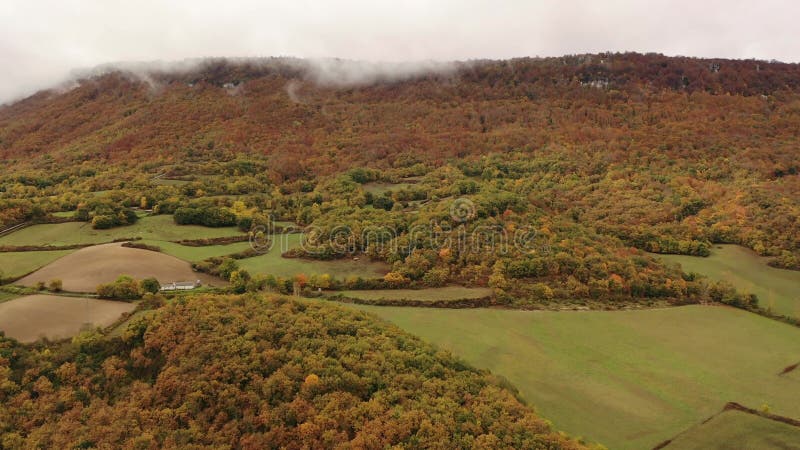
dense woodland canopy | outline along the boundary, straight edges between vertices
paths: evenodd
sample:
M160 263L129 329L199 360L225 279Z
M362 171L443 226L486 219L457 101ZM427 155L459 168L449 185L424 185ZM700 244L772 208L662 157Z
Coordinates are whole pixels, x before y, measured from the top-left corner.
M368 448L515 448L537 449L582 448L554 431L493 378L395 328L363 314L332 306L270 297L232 297L210 296L172 302L151 318L134 321L120 337L109 338L87 331L66 344L25 347L0 337L0 447L5 448L237 448L245 449Z
M493 287L495 305L524 308L617 307L716 302L757 310L759 299L661 262L646 252L705 256L716 243L740 243L771 259L771 265L800 270L800 169L797 158L800 127L800 66L775 62L700 59L633 54L599 54L550 58L456 63L413 75L357 73L360 65L333 60L325 71L311 62L291 59L205 60L172 69L109 70L0 108L0 229L27 222L85 221L95 228L132 227L139 214L171 215L177 225L236 226L244 233L215 243L272 239L273 219L307 228L305 245L284 255L317 259L370 258L387 262L391 272L379 280L299 274L289 279L243 271L236 262L255 253L251 250L194 263L194 268L227 278L233 292L417 287L453 284ZM120 337L87 332L66 343L23 346L0 336L0 448L204 447L225 448L579 448L552 430L497 380L363 313L260 293L241 296L180 296L151 317L136 319ZM125 276L99 289L104 297L132 299L144 295L144 284ZM159 306L164 301L146 294L144 305Z
M322 77L312 63L293 59L209 60L174 71L128 72L114 71L81 80L69 89L44 92L0 109L0 154L9 170L3 170L0 197L0 225L45 219L54 211L118 211L121 206L150 208L161 214L176 213L177 223L234 224L253 231L270 216L329 231L344 223L355 232L346 253L320 245L310 257L329 258L359 252L394 264L391 280L435 285L451 281L490 286L508 294L508 303L528 303L564 299L702 301L710 296L709 286L647 257L642 251L706 256L714 243L739 243L769 257L779 267L800 269L800 178L796 153L800 124L800 66L775 62L700 59L633 54L598 54L555 58L457 63L426 74L348 84ZM537 245L502 253L483 245L459 247L450 244L464 229L500 236L524 229ZM459 197L474 202L477 216L466 223L450 222L450 206ZM365 182L411 182L385 196L368 192ZM393 245L380 245L362 238L369 227L382 227ZM188 184L153 186L153 176L185 179ZM409 232L434 223L434 237ZM97 205L91 192L104 191L106 206Z

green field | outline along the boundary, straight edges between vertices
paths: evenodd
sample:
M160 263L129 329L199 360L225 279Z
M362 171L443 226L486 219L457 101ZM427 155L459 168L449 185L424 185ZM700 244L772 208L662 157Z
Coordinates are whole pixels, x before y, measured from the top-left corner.
M45 224L33 225L7 235L0 238L0 245L18 246L27 245L50 245L93 244L110 242L116 239L140 237L144 239L164 241L172 241L186 239L199 239L238 235L242 233L235 227L213 228L191 225L176 225L170 215L144 216L136 224L104 230L94 230L89 223L79 222L71 222L55 224Z
M0 291L0 303L19 297L17 295L2 291Z
M153 184L160 185L166 185L179 186L191 183L192 182L187 180L171 179L160 178L156 178L151 180Z
M55 212L51 213L53 217L58 217L63 218L72 217L75 215L75 211L61 211L59 212Z
M776 374L800 359L800 329L738 309L712 306L690 306L653 310L625 311L541 312L491 309L441 309L352 305L392 321L409 332L451 351L476 367L488 369L507 378L519 389L522 396L559 429L617 449L651 448L719 411L729 400L749 405L768 405L774 414L800 418L800 403L794 393L800 392L800 380Z
M413 183L402 183L370 182L362 185L362 187L365 192L369 192L375 195L383 195L387 192L396 191L413 186Z
M460 286L445 286L447 287L419 289L404 289L356 290L334 292L334 294L340 294L346 297L358 299L373 300L424 300L428 301L445 300L473 299L491 296L493 293L492 289L486 288L472 288Z
M138 241L148 245L158 246L162 252L190 262L194 262L201 261L208 258L229 255L235 253L241 252L250 248L250 242L240 242L231 244L221 245L199 246L199 247L183 245L167 241L149 240Z
M738 410L728 410L714 417L709 421L696 426L679 435L664 449L669 450L720 450L735 449L784 450L793 449L800 450L800 427L794 426Z
M0 272L3 278L10 278L19 277L28 274L62 257L75 251L76 250L62 250L58 251L43 251L21 252L0 252Z
M302 227L301 227L294 222L290 221L284 221L276 220L272 222L276 227L288 228L293 227L302 230Z
M766 264L767 259L760 257L754 252L741 246L731 245L715 245L710 257L698 257L678 255L657 255L666 261L680 264L685 272L694 272L707 276L712 279L728 281L741 291L756 294L759 298L760 306L771 309L774 313L800 318L800 271L793 271L774 268Z
M309 276L327 274L339 279L355 276L366 278L378 278L386 274L390 269L387 263L372 261L362 257L357 261L346 259L325 261L296 258L284 258L280 255L289 249L300 246L302 235L298 233L276 235L272 248L262 255L237 261L239 266L252 274L270 274L283 277L290 277L301 273Z

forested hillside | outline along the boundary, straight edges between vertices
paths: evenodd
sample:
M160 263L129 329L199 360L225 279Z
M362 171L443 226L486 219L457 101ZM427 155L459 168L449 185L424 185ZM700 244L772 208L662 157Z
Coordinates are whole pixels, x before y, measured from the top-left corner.
M771 258L773 266L800 269L800 179L796 154L800 121L800 66L774 62L695 59L633 54L601 54L555 58L457 63L422 74L338 80L310 62L289 59L206 61L176 70L113 71L82 80L69 89L48 91L0 109L0 154L5 164L0 195L0 224L47 219L48 213L79 210L89 219L114 227L127 223L117 206L140 206L198 223L234 223L253 234L266 216L313 226L325 234L343 224L354 231L346 250L321 246L304 256L321 259L365 255L394 265L387 282L400 286L416 282L435 285L451 282L493 286L509 304L561 302L577 298L601 301L685 303L712 300L745 305L750 301L664 266L641 252L707 255L713 243L739 243ZM536 245L499 252L484 245L453 246L460 229L498 239L524 230ZM467 221L449 219L457 199L467 199L473 210ZM362 232L371 227L382 227L391 245L375 245ZM383 194L369 192L369 183L389 183L398 187ZM411 230L434 223L432 235L416 236ZM171 178L177 183L154 185L153 177ZM106 193L100 201L86 191Z
M458 62L414 68L285 58L188 61L177 65L131 65L99 69L73 82L0 108L0 301L31 327L26 346L0 334L0 448L578 448L581 444L563 437L518 400L507 384L371 316L324 303L336 301L401 306L573 310L639 309L700 303L729 305L799 324L800 306L792 293L793 273L764 266L800 270L800 64L687 58L648 54L596 54L556 58ZM608 408L609 436L625 444L654 431L648 421L665 416L666 390L646 384L638 365L610 363L615 384L629 368L636 383L611 392L591 380L597 356L581 345L574 351L593 360L574 372L581 394L570 401L549 384L530 383L557 414L562 402L603 404L618 391L620 408ZM119 301L138 301L133 318L118 327L75 334L86 317L73 308L71 339L53 343L38 338L53 330L34 319L94 295ZM687 272L657 253L722 258L720 244L743 244L750 270L771 271L758 284L781 280L780 299L765 289L747 293L747 276L735 283ZM493 345L479 357L518 363L502 346L522 337L502 323L474 331ZM710 348L737 343L687 315L679 319L702 332ZM603 321L592 329L624 348L642 347ZM648 425L627 434L619 412L634 413L642 403ZM770 376L797 359L792 355L763 368ZM586 318L626 313L578 313L571 316L583 328ZM685 377L671 349L662 361ZM452 343L451 329L435 327L445 346ZM668 330L686 345L697 346L675 327ZM536 348L559 353L535 339L524 341ZM35 313L31 297L52 309ZM290 301L281 294L318 298ZM549 361L539 354L525 364ZM686 403L674 396L682 417ZM646 348L641 365L654 357Z
M207 296L172 303L151 318L134 321L121 337L109 338L87 331L66 344L25 347L0 337L0 445L4 448L288 448L385 448L396 445L413 448L581 448L553 431L493 379L392 326L376 322L363 313L347 311L340 308L276 298Z

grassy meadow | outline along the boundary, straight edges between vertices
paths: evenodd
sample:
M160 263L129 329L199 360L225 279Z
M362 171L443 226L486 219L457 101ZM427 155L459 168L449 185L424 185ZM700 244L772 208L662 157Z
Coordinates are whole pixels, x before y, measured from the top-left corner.
M762 307L769 308L776 313L793 317L800 318L800 271L793 271L774 268L766 264L767 259L759 256L754 252L744 247L733 245L714 245L710 257L700 257L677 255L657 255L664 261L680 264L684 271L702 274L712 279L728 281L738 289L744 292L756 294Z
M301 273L307 275L318 275L327 274L340 279L354 276L366 278L375 278L384 276L390 269L387 263L371 261L367 258L361 258L357 261L350 259L330 260L324 261L299 258L285 258L281 256L284 251L301 246L302 233L276 235L272 247L262 255L244 259L238 261L239 267L245 269L252 274L270 274L283 277L290 277Z
M75 251L76 250L60 250L58 251L42 251L20 252L0 252L0 272L3 278L14 278L28 274L54 261Z
M709 421L698 425L679 435L666 446L664 450L724 450L737 448L741 449L778 450L800 449L800 427L794 426L737 410L728 410L714 417Z
M226 245L188 246L171 242L184 239L214 238L241 235L236 227L213 228L191 225L176 225L170 215L143 216L136 224L105 230L94 230L89 223L79 222L33 225L0 238L0 245L16 246L33 245L48 245L99 244L126 238L142 238L139 242L159 247L163 253L191 262L201 261L208 258L241 252L250 248L250 242L240 242ZM301 273L308 275L328 274L338 278L358 276L366 278L382 277L390 269L387 264L362 258L357 261L349 259L323 261L295 258L283 258L281 254L291 248L297 247L301 244L302 234L277 234L272 249L262 255L238 261L240 266L255 274L260 273L288 277ZM11 252L0 252L0 265L5 277L25 275L75 250L61 251ZM275 224L284 227L294 226L293 222L283 221Z
M163 241L171 241L187 239L213 238L238 235L242 233L235 227L213 228L194 225L176 225L171 215L158 215L143 217L132 225L103 230L92 229L91 224L84 222L71 222L55 224L42 224L30 226L4 236L0 238L0 246L49 245L95 244L109 242L118 239L139 237L143 239Z
M201 261L208 258L228 255L244 251L250 248L250 242L240 242L231 244L203 246L188 246L179 244L172 242L146 239L138 242L149 245L158 246L162 252L190 262L194 262Z
M482 298L491 296L493 292L490 288L474 288L459 286L445 286L447 287L416 289L389 289L367 290L351 290L334 292L334 294L340 294L346 297L358 299L373 300L424 300L428 301L470 299Z
M800 418L800 403L791 392L800 392L800 382L795 378L777 375L783 368L796 362L800 353L800 329L744 311L726 307L695 306L633 311L546 312L485 309L466 309L462 310L352 305L393 322L405 330L456 354L476 367L489 369L511 381L519 389L520 394L559 429L617 449L649 448L710 417L730 401L758 407L767 403L774 414Z
M9 292L0 291L0 303L19 297L16 294L8 293Z
M365 192L369 192L376 196L383 195L387 192L396 191L413 186L413 183L402 182L398 183L378 182L370 182L362 185L362 187Z

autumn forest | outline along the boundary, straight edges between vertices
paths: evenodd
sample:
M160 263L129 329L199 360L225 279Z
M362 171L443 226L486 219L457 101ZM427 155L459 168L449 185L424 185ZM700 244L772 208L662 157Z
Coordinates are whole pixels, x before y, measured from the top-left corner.
M109 326L86 329L68 339L44 338L30 344L0 336L0 448L576 448L606 444L569 428L567 435L501 374L489 372L392 324L353 306L564 311L617 311L697 305L725 307L788 327L800 325L797 299L775 300L730 280L670 263L664 254L708 260L732 245L787 279L800 271L800 173L797 150L800 127L800 65L754 60L703 59L632 53L604 53L558 57L451 63L410 75L384 71L350 80L333 76L360 70L357 63L334 60L322 68L311 61L288 58L198 60L187 66L104 70L0 108L0 300L43 294L135 303L135 309ZM123 252L151 252L216 282L187 293L162 289L179 275L115 273L90 293L71 287L71 272L38 279L36 270L80 255L94 246L120 243Z

